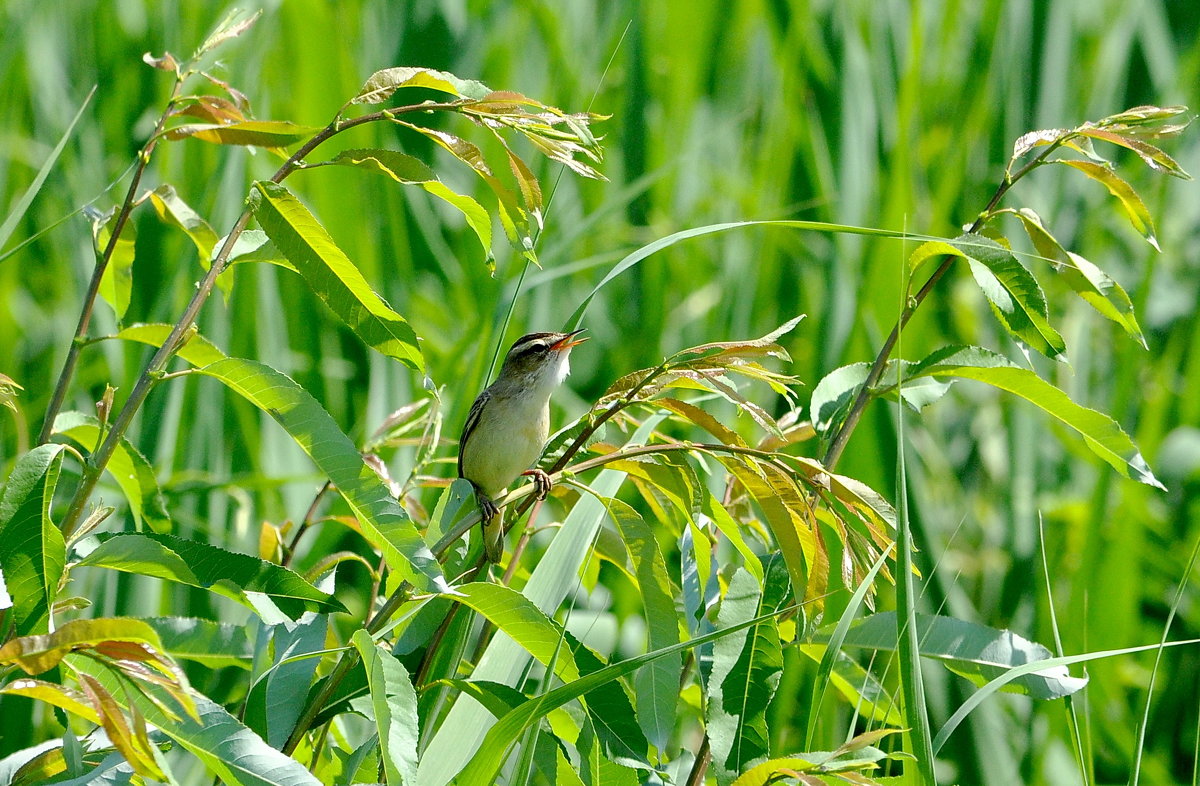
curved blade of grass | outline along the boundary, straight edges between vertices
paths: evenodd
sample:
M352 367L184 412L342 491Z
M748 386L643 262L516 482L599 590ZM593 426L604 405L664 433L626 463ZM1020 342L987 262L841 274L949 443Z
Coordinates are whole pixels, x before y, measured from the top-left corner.
M912 739L913 753L917 760L915 769L925 784L936 784L934 765L936 752L933 746L920 659L920 644L916 622L919 596L915 587L912 554L914 550L908 504L908 481L905 463L905 445L904 406L896 406L898 436L897 445L896 486L898 490L896 532L896 620L893 626L898 640L899 667L903 705L902 709L909 732L904 735ZM901 390L909 377L897 366L896 373L896 387ZM897 343L897 353L902 352L902 333Z
M573 329L579 327L591 301L609 282L643 260L662 250L687 239L743 228L761 226L788 228L831 233L873 236L899 240L938 240L936 238L889 230L821 222L794 220L756 220L713 224L680 231L659 239L628 254L609 271L605 276L586 296L566 322Z
M596 497L584 497L574 506L533 571L521 593L546 614L553 613L578 585L579 572L589 555L595 536L608 514L603 504ZM423 784L438 786L450 782L469 759L495 720L483 707L471 702L459 701L453 706L442 725L442 732L434 736L422 757L419 775ZM473 678L514 685L527 668L528 656L507 636L496 636L489 645L472 674ZM606 498L614 497L625 479L625 473L604 469L590 486L596 494ZM656 415L647 419L631 438L628 444L642 444L665 417Z
M6 244L19 222L24 216L33 200L37 196L50 172L60 156L81 117L97 90L95 84L88 93L67 128L41 166L30 184L11 208L0 227L0 249ZM0 255L0 262L6 257Z
M941 748L948 738L974 709L1009 683L1022 677L1052 668L1103 659L1123 655L1162 649L1169 647L1200 645L1200 639L1189 639L1154 644L1099 651L1071 656L1056 657L1030 662L1013 668L1004 674L992 680L969 697L950 717L939 732L933 743L935 753Z
M856 589L841 616L825 647L813 685L812 695L810 699L805 748L810 750L817 726L819 711L824 699L826 689L832 682L832 673L845 638L855 617L862 605L878 573L883 566L891 552L890 546L880 554Z
M1169 631L1182 601L1185 589L1189 586L1189 581L1200 552L1200 540L1197 540L1171 603L1168 615L1163 625L1163 630L1159 645L1146 689L1146 698L1141 721L1139 725L1132 777L1130 781L1130 786L1137 786L1140 778L1146 731L1148 727L1151 704L1154 696L1154 689Z

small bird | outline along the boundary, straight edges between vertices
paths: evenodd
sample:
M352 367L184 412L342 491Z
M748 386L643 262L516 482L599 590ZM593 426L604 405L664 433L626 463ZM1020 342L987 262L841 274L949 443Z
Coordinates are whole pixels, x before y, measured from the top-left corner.
M551 481L545 471L529 468L540 457L549 433L549 400L553 391L569 373L570 349L587 339L576 338L583 330L570 332L534 332L523 336L514 343L508 352L496 381L479 394L471 408L460 439L458 466L459 476L472 482L482 514L485 552L487 560L496 564L503 555L503 521L493 499L521 475L533 476L540 499L548 493Z

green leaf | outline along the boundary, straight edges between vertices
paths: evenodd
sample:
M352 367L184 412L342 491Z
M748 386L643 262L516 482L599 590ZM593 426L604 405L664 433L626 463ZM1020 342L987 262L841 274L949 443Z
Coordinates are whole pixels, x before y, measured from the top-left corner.
M102 276L99 291L100 296L113 308L118 322L123 319L130 303L132 290L132 269L135 257L136 235L136 223L127 219L116 242ZM108 244L120 211L114 210L96 218L93 222L94 250L98 261Z
M392 118L394 122L427 137L474 170L490 188L497 198L498 214L507 239L512 247L528 256L533 254L533 241L531 233L529 215L518 201L516 195L496 177L484 158L481 150L474 144L451 133L413 124L398 118ZM536 257L530 256L531 261L536 261Z
M863 361L838 368L826 374L813 389L809 407L810 416L814 427L819 434L826 435L844 419L857 392L867 378L871 364Z
M458 777L457 783L467 786L485 786L492 783L508 749L524 731L550 712L605 684L629 674L654 660L715 641L776 617L774 613L741 622L669 647L612 664L525 702L498 721L488 732L483 743Z
M199 252L201 261L206 267L219 237L209 224L178 195L174 187L169 184L164 184L149 193L149 198L158 216L166 223L182 230L191 240Z
M1152 218L1142 199L1128 182L1121 178L1110 167L1091 161L1062 159L1053 162L1075 168L1101 184L1115 197L1121 202L1133 227L1157 250L1161 251L1155 236L1155 230Z
M165 138L172 141L193 138L216 144L276 148L282 148L309 138L319 131L320 127L299 125L288 121L271 121L250 120L228 124L187 124L170 129L164 133Z
M1065 344L1062 338L1049 324L1047 306L1044 294L1033 276L1010 251L993 240L980 235L965 234L951 242L968 262L973 276L989 302L995 315L1008 332L1040 353L1052 358L1065 360Z
M1045 228L1039 216L1027 207L1012 212L1019 218L1038 254L1050 261L1056 271L1074 292L1103 316L1119 325L1144 348L1148 347L1134 313L1134 307L1126 291L1103 271L1088 260L1065 249Z
M739 772L769 754L767 710L783 673L783 655L776 620L771 617L752 628L718 640L713 648L713 665L708 684L708 701L706 705L706 729L709 737L718 784L729 784ZM787 596L788 580L783 560L775 554L768 563L765 586L761 586L745 569L739 568L731 580L717 618L718 629L777 610Z
M50 518L50 508L61 469L65 448L56 444L43 444L21 456L12 470L0 499L0 568L7 593L14 603L10 616L13 622L13 634L20 636L48 631L50 608L57 594L65 569L66 546L61 531Z
M376 104L387 100L396 90L411 87L421 87L440 91L461 98L478 100L484 98L493 91L479 81L461 79L449 72L417 67L392 67L375 72L365 83L349 104Z
M981 686L1016 666L1054 657L1048 649L1007 630L1000 630L950 617L918 614L917 619L921 655L942 661L947 668ZM1008 683L1003 690L1045 700L1059 698L1075 693L1087 684L1087 678L1072 677L1065 666L1055 666L1024 675ZM880 651L894 651L896 644L895 612L881 612L857 621L846 635L844 645ZM827 633L821 632L814 641L825 640Z
M477 582L455 587L455 594L451 599L473 609L510 637L536 659L545 666L553 665L558 676L565 681L578 680L580 672L569 650L562 647L564 633L561 627L521 594L503 585Z
M1007 358L980 347L951 346L934 353L912 368L912 376L954 377L977 380L1026 399L1083 436L1088 447L1125 477L1165 490L1151 471L1142 455L1129 437L1112 418L1102 413L1078 405L1062 391L1042 379L1033 371L1015 366Z
M420 729L417 712L417 697L405 667L389 652L377 646L367 631L360 629L352 635L352 642L360 653L368 681L388 784L417 784L418 742Z
M197 333L193 333L187 339L176 355L194 366L201 367L226 358L224 353L206 338ZM158 323L140 323L124 328L109 338L133 341L155 347L160 347L165 343L173 329L173 325Z
M367 540L382 553L391 569L398 571L419 587L439 591L449 590L438 563L408 517L378 475L365 462L352 441L338 427L332 418L310 394L287 376L263 364L248 360L229 358L200 369L200 373L219 379L228 387L275 418L330 479L353 511Z
M125 496L138 530L142 528L143 519L155 532L168 532L171 528L171 519L153 468L144 456L126 439L122 437L105 468L106 472L114 479ZM62 412L56 417L53 432L70 438L89 451L97 445L101 432L99 420L94 416L78 412Z
M160 640L163 652L175 659L191 660L212 668L235 667L247 669L254 654L245 625L219 622L205 619L181 617L153 617L140 620L154 629Z
M66 655L75 650L94 648L108 642L129 642L149 645L156 651L161 652L162 646L154 629L141 620L129 618L76 619L65 623L52 633L13 638L0 648L0 661L16 665L31 675L50 670L59 664Z
M267 181L257 181L251 194L250 205L266 234L295 267L316 295L370 347L420 372L424 372L424 364L415 334L407 322L373 291L361 273L339 248L313 215L283 186Z
M939 239L927 241L918 246L910 255L908 262L909 277L915 277L916 273L931 261L943 256L953 256L965 258L963 252L948 241Z
M357 149L343 151L331 160L308 166L338 165L354 167L386 175L400 183L418 185L432 195L446 202L461 212L481 243L488 263L492 262L492 227L490 217L485 209L471 197L457 193L440 180L426 164L417 158L396 151L376 149Z
M286 614L295 620L305 611L342 612L347 610L334 597L317 589L291 570L248 555L229 551L207 544L167 535L130 533L113 535L100 535L101 544L81 560L77 565L99 567L130 573L151 576L215 592L250 608L255 608L247 592L264 593Z
M867 378L871 364L866 362L859 362L836 369L828 374L814 387L810 404L810 411L814 427L818 433L824 436L842 422L860 388ZM949 390L953 383L930 378L911 380L906 376L900 399L917 412L944 396ZM889 361L881 378L881 384L896 378L897 361ZM913 364L907 361L898 361L905 375ZM894 389L890 389L891 399L895 400Z
M254 682L246 697L242 721L274 747L281 748L286 744L304 710L321 655L326 652L329 632L329 615L304 613L296 622L286 620L259 627Z
M651 651L679 643L679 625L671 582L662 553L652 530L630 505L616 499L607 499L605 504L625 543L630 555L642 600L648 636L647 648ZM637 718L648 740L661 751L665 751L675 727L682 661L678 656L660 658L635 674L634 684L637 698Z

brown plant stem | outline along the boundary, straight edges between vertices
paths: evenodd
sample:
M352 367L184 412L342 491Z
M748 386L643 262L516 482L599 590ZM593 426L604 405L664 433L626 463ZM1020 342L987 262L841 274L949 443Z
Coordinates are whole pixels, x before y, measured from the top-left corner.
M882 377L901 332L908 323L918 307L926 300L933 288L944 276L953 264L955 256L946 256L914 296L909 298L895 325L879 351L845 418L832 439L822 462L827 469L833 470L843 454L852 433L859 422L867 405L874 395L874 389ZM1049 145L1019 170L1015 173L1007 172L985 208L967 230L968 234L977 232L992 215L992 211L1012 186L1039 165L1069 137L1065 137Z
M288 545L281 561L281 566L288 567L293 559L298 544L302 537L311 527L315 521L320 504L329 491L333 489L332 481L326 480L318 491L301 521L297 526L296 531Z
M64 536L69 537L77 525L83 510L103 471L151 389L162 376L167 363L188 340L201 308L211 294L220 273L224 271L236 241L244 231L253 215L248 207L242 213L228 235L177 323L141 374L112 425L105 439L85 464L80 482L61 525ZM303 158L323 142L343 131L367 123L393 119L395 115L421 111L458 108L456 103L429 103L383 110L351 119L336 118L299 148L270 178L271 182L278 183L303 166Z
M711 754L709 737L706 733L691 770L685 783L688 786L703 786L707 769L711 760Z
M55 385L37 441L39 445L48 442L53 431L53 425L64 403L82 349L86 344L86 338L101 283L118 241L131 213L142 176L168 119L181 93L184 77L177 76L171 95L148 140L139 151L131 182L119 209L107 243L95 264L90 282L84 296L77 327Z

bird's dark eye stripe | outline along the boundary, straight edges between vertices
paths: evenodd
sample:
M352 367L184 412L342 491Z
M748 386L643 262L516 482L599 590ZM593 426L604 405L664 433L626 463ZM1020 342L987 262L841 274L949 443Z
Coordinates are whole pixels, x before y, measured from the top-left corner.
M558 334L548 332L528 334L519 339L510 349L510 353L524 354L526 352L537 352L542 353L548 351L549 347L549 343L544 339Z

